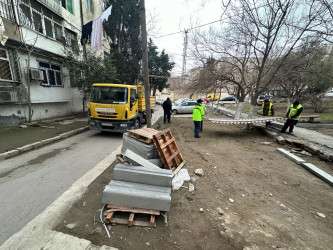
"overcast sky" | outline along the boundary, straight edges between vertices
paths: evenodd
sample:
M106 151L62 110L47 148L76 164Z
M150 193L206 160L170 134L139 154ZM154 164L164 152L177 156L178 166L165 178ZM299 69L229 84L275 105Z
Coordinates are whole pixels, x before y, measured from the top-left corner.
M158 32L154 34L152 38L155 44L159 49L160 52L163 48L168 53L176 64L174 69L171 75L180 75L182 70L182 60L184 40L184 34L180 33L159 38L156 37L180 31L189 28L215 21L220 19L222 11L221 6L221 0L147 0L145 1L147 12L147 19L149 19L148 15L149 11L155 13L157 30ZM191 69L194 65L189 56L187 63L187 71ZM200 29L208 28L211 26L206 26ZM188 34L190 40L191 33ZM217 26L218 24L212 24ZM205 3L203 7L203 2Z

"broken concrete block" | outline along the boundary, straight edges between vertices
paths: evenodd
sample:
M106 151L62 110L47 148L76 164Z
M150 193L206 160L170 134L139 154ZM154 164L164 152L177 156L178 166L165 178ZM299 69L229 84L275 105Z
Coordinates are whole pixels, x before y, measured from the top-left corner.
M147 144L143 142L137 140L127 135L129 134L126 133L124 134L123 135L123 145L121 151L123 153L123 155L127 148L128 149L139 155L145 159L150 159L159 158L159 156L156 148L154 144L153 143Z
M139 165L141 166L155 168L159 169L159 167L149 161L145 159L139 155L128 149L123 154L125 160L128 160L131 164L135 165Z
M117 164L114 169L113 175L113 179L116 180L122 181L139 183L151 185L171 187L173 178L172 174L172 170L152 168L148 167L138 166L134 166L123 164Z
M301 164L305 162L306 161L297 156L282 148L277 148L277 150L281 153L285 155L289 158L296 163L300 165Z
M204 173L203 170L204 169L197 169L196 168L195 173L197 176L202 177Z
M279 144L284 145L286 143L285 139L281 136L277 136L276 139L276 140Z
M320 169L314 165L310 163L302 163L302 166L320 178L332 186L333 186L333 176L332 176L324 171Z
M134 183L112 180L105 188L103 192L102 201L105 204L109 204L122 206L126 206L136 208L140 208L156 210L161 211L169 211L171 204L171 187L156 186L136 183Z

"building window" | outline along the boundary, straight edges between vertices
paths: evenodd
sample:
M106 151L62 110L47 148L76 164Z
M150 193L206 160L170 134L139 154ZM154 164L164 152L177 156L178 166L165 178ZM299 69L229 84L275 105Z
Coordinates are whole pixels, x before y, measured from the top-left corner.
M39 67L43 72L44 77L44 81L41 84L41 85L46 86L63 86L62 80L61 67L58 65L50 63L40 61L39 63Z
M12 81L13 79L13 77L10 63L9 58L8 51L3 49L0 49L0 80L7 80Z
M5 19L12 21L15 21L14 14L13 6L11 1L9 0L0 0L0 16Z
M77 48L77 34L74 32L70 30L65 28L65 34L66 44L67 46L73 48L71 49L75 49L76 46Z
M92 1L90 0L84 0L84 4L86 9L92 12L93 11L92 6Z
M62 7L66 9L71 13L73 14L73 7L72 0L62 0Z
M56 15L51 11L34 0L21 0L19 3L19 15L20 23L25 26L34 30L50 38L55 39L58 41L62 41L63 32L62 19Z

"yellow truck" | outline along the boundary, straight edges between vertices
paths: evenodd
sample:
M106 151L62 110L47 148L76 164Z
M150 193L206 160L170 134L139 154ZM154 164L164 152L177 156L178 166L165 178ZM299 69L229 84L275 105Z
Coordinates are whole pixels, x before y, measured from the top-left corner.
M220 99L220 95L218 94L208 94L207 97L208 100L211 101L219 100Z
M142 85L126 85L106 83L96 83L92 85L89 107L89 119L88 123L90 129L96 129L102 131L125 132L131 129L138 129L142 123L145 123L146 119L145 99ZM154 96L150 97L151 108L155 106L156 97ZM152 109L150 113L154 113Z

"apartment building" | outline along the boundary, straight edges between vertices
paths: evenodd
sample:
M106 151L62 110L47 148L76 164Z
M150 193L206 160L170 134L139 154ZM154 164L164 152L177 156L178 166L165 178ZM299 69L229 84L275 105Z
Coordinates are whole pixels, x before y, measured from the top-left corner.
M78 89L71 86L69 74L63 63L67 51L76 48L83 50L80 41L82 30L82 26L87 20L91 21L103 12L105 7L103 1L97 0L0 0L0 126L16 125L29 120L29 112L32 121L68 115L82 111L82 100L83 94ZM107 39L104 40L105 49L107 49ZM98 51L102 56L104 51Z

